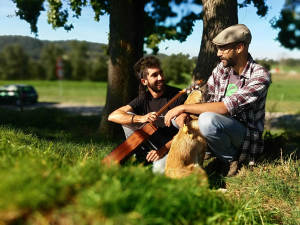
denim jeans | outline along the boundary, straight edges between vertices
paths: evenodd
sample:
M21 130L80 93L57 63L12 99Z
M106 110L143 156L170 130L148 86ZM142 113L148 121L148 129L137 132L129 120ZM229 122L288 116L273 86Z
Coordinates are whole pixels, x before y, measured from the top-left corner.
M240 154L244 141L246 133L246 129L244 125L240 122L232 117L226 116L211 112L207 112L200 114L198 121L200 131L203 134L207 141L208 146L208 150L216 156L221 162L226 163L231 162L237 160Z

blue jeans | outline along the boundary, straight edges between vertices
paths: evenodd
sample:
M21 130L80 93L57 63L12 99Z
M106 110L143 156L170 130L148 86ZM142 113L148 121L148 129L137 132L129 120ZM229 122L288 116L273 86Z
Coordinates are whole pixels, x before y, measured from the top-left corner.
M241 152L245 137L246 133L246 129L244 125L240 122L232 117L226 116L211 112L207 112L200 114L198 121L200 131L203 134L207 141L208 147L208 151L212 152L221 162L226 163L231 162L237 160Z

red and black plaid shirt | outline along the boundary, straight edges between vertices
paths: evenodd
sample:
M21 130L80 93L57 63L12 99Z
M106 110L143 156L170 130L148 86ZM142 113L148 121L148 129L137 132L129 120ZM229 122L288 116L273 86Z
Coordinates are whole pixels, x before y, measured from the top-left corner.
M230 96L225 96L225 95L229 81L230 74L233 72L233 68L229 67L227 68L223 67L223 62L219 63L212 73L207 83L209 91L208 96L208 102L224 102L225 105L229 112L230 116L234 117L246 126L246 135L239 161L249 160L254 162L256 154L262 153L263 149L263 141L262 134L264 129L265 111L265 104L268 90L270 83L270 75L268 71L254 61L249 53L248 61L240 77L240 85L237 91Z

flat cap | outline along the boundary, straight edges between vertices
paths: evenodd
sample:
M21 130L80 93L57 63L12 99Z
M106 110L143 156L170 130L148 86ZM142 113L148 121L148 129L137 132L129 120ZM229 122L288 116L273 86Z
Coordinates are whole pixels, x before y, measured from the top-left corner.
M221 32L214 38L212 42L216 45L222 46L227 44L234 43L242 42L246 44L250 44L251 42L251 38L252 38L250 30L243 24L236 24L225 29Z

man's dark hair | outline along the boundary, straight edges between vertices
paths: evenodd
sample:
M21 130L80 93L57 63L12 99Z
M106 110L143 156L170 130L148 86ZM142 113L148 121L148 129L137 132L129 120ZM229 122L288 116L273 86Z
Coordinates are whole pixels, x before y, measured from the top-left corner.
M160 62L156 57L152 56L146 56L142 58L133 66L135 75L139 81L142 79L147 79L148 71L149 68L161 68L160 63ZM147 87L140 82L139 89L140 94L146 96L147 94L147 90L146 92Z
M133 68L134 68L135 75L139 80L142 79L147 79L148 72L147 69L152 68L160 68L160 62L156 57L152 56L146 56L142 58L136 63L135 64Z

